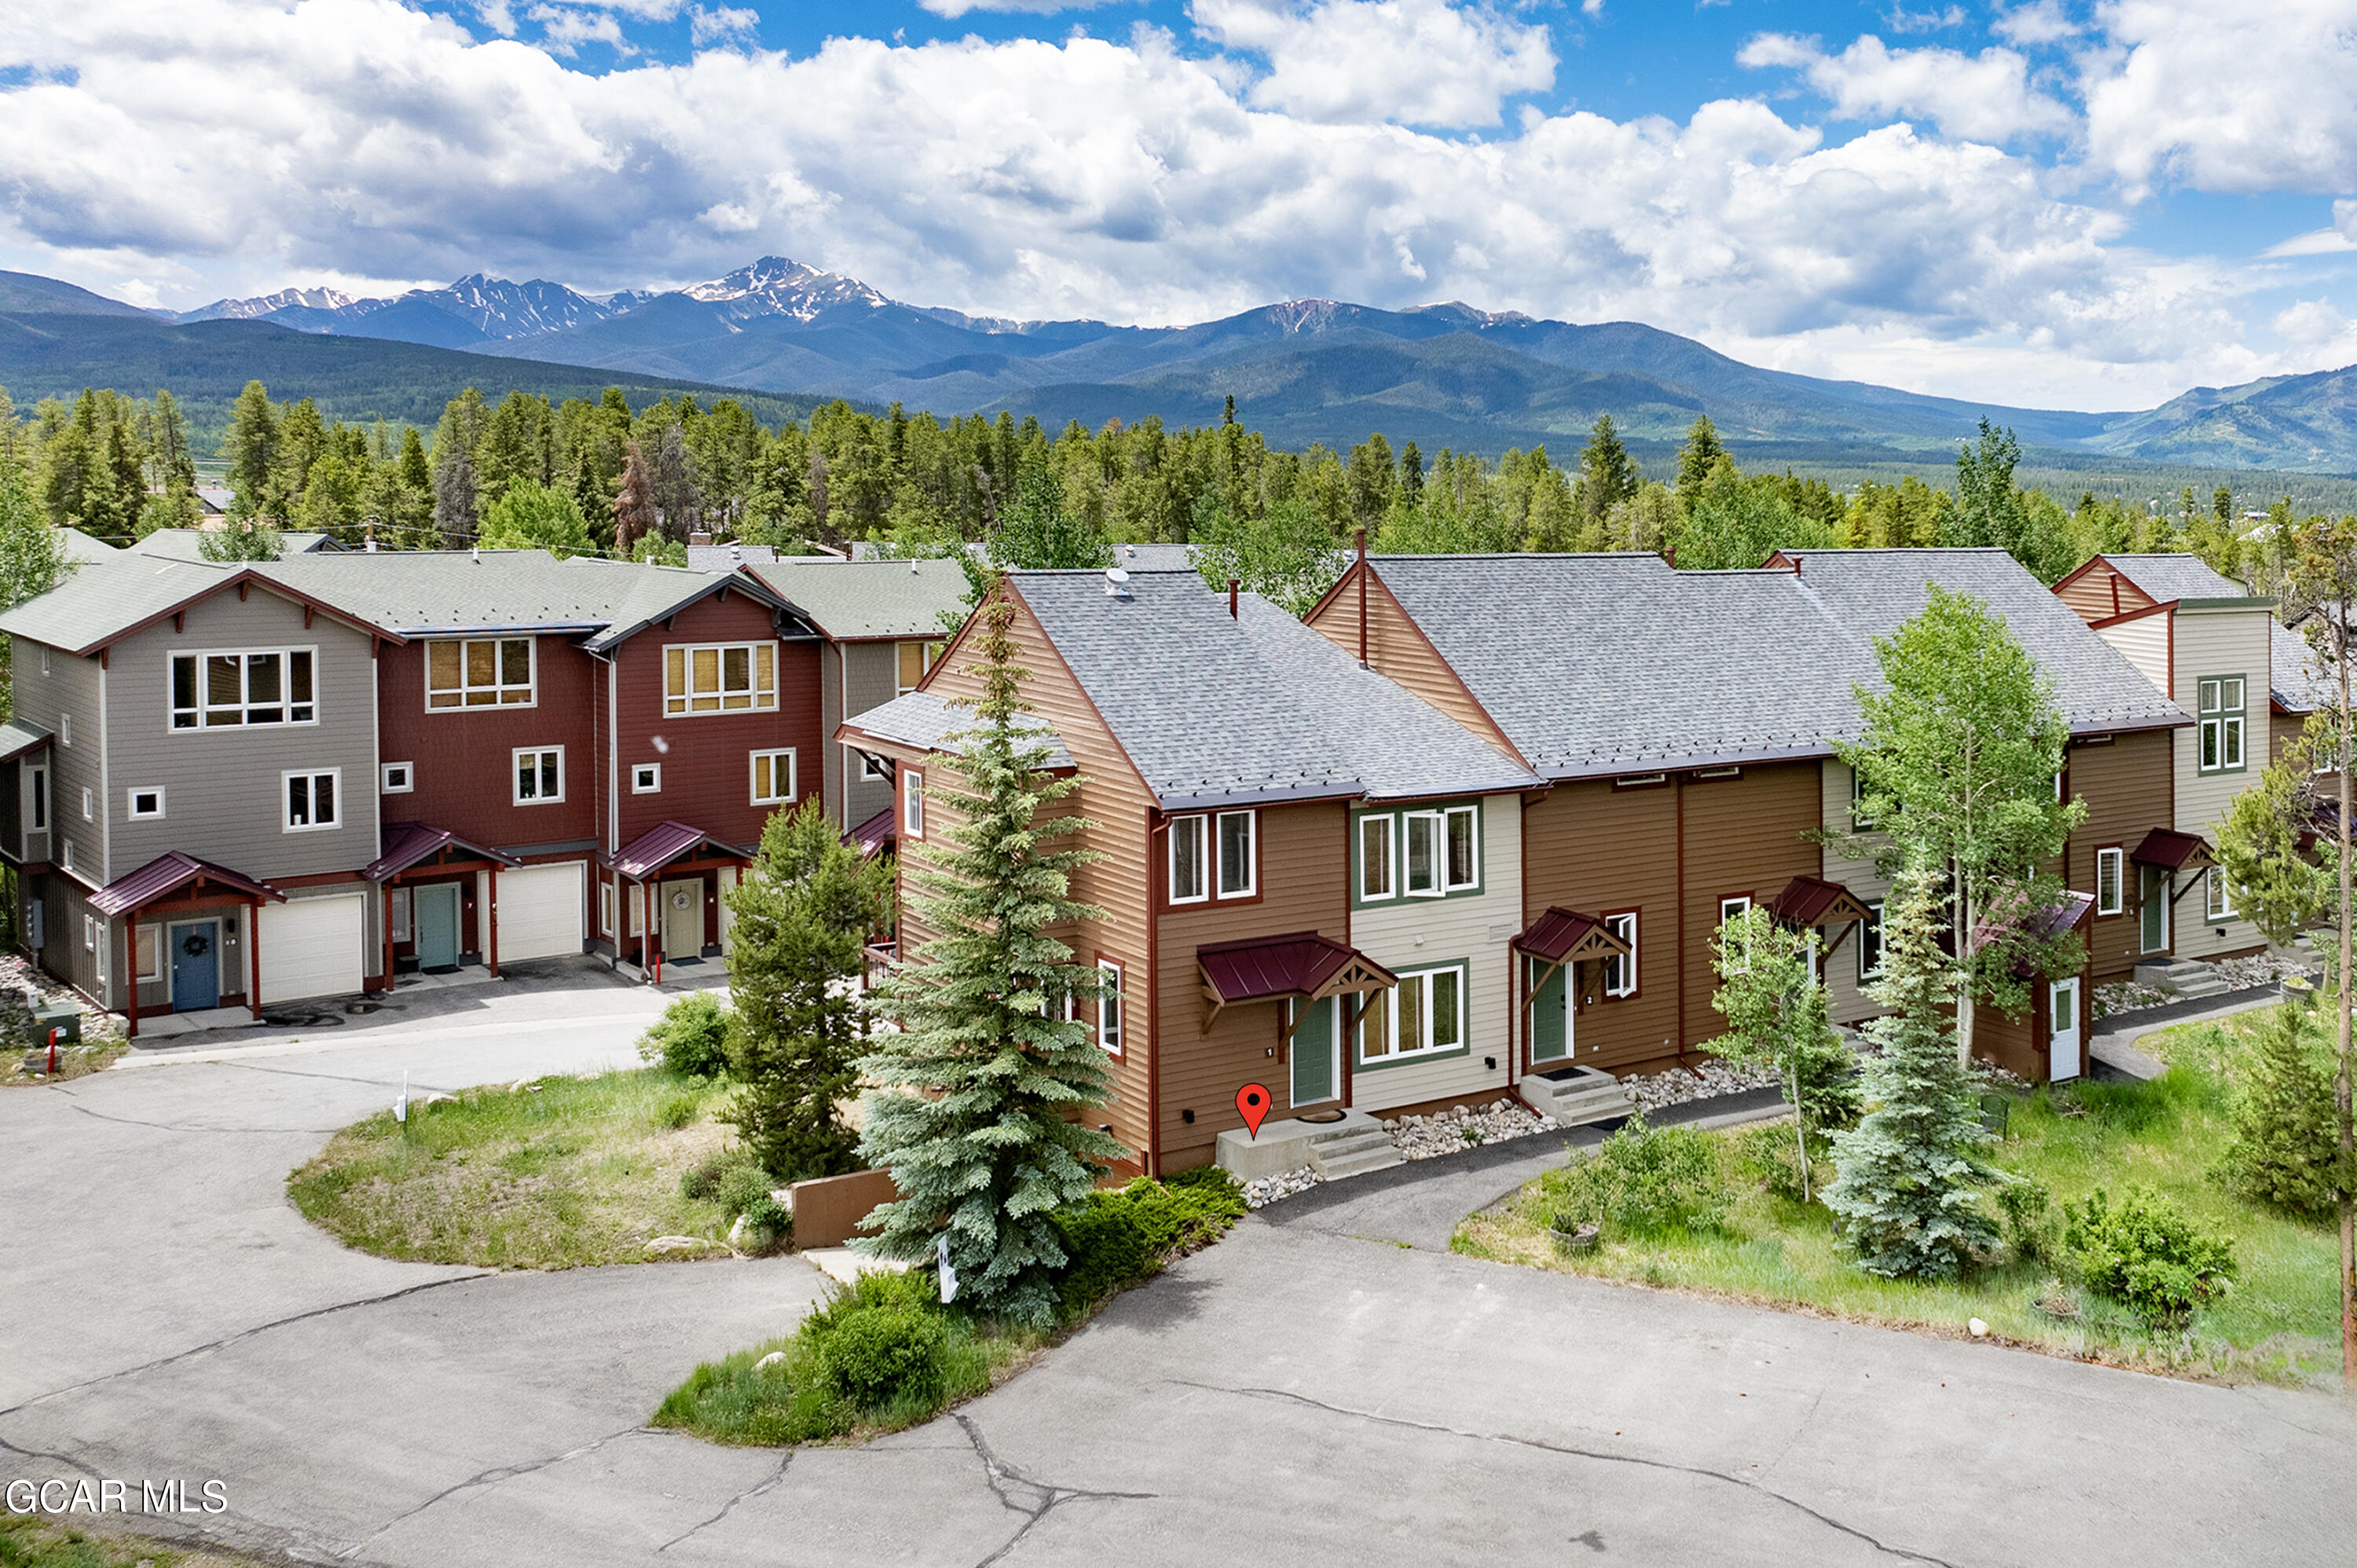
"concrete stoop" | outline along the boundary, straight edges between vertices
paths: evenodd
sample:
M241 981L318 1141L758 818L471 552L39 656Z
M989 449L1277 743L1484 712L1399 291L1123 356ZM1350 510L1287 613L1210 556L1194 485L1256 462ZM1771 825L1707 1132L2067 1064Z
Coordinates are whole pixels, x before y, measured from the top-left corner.
M2136 983L2171 992L2184 998L2191 999L2223 993L2231 988L2210 964L2197 961L2180 959L2165 961L2147 961L2135 966L2134 976Z
M1523 1078L1516 1087L1535 1111L1566 1127L1626 1117L1638 1109L1627 1088L1613 1075L1598 1069L1573 1067L1552 1069Z
M1224 1132L1218 1136L1216 1163L1241 1181L1249 1181L1308 1166L1329 1181L1398 1165L1404 1158L1377 1118L1356 1109L1345 1112L1339 1121L1320 1122L1292 1118L1265 1122L1255 1137L1240 1129Z

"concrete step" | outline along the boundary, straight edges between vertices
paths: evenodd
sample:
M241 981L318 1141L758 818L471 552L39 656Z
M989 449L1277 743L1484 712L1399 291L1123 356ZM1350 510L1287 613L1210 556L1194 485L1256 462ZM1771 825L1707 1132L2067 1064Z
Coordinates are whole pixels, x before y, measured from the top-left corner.
M1579 1068L1557 1077L1534 1076L1523 1079L1518 1087L1531 1106L1565 1127L1628 1116L1636 1107L1626 1088L1612 1075L1595 1069Z
M1350 1120L1318 1129L1310 1135L1308 1160L1329 1181L1396 1165L1405 1158L1377 1120L1354 1112Z
M2227 982L2212 973L2201 978L2180 982L2174 987L2180 996L2189 999L2224 993L2231 989Z
M2135 966L2134 976L2137 983L2176 989L2204 981L2214 972L2210 965L2192 960L2169 960L2141 962Z
M1327 1180L1331 1181L1393 1167L1405 1162L1405 1155L1386 1138L1380 1148L1369 1148L1339 1156L1329 1155L1322 1151L1313 1150L1311 1163Z
M1313 1154L1323 1158L1336 1158L1389 1145L1392 1141L1387 1133L1378 1127L1372 1129L1353 1129L1339 1135L1311 1138L1310 1144Z

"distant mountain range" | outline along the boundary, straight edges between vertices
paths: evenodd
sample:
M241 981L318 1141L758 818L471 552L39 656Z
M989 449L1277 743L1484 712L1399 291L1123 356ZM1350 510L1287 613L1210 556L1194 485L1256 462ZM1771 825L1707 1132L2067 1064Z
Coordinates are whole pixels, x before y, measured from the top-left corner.
M0 315L135 316L191 329L206 324L264 323L310 335L414 345L683 384L742 388L800 400L835 396L952 414L1011 410L1053 425L1150 416L1192 424L1216 420L1227 397L1275 444L1349 446L1379 430L1394 440L1486 451L1546 441L1563 454L1606 412L1640 445L1674 442L1697 414L1708 413L1730 445L1752 458L1813 464L1940 461L1986 417L2015 429L2027 447L2093 460L2327 473L2357 470L2357 368L2190 392L2148 412L2081 413L1977 403L1751 367L1684 337L1636 323L1572 324L1448 303L1394 311L1323 300L1295 300L1197 325L1141 329L1088 320L1020 321L903 304L856 279L770 256L720 278L683 289L589 295L545 280L516 283L479 274L391 299L357 299L330 289L291 289L171 316L145 312L55 281L0 274ZM11 358L0 332L0 381Z

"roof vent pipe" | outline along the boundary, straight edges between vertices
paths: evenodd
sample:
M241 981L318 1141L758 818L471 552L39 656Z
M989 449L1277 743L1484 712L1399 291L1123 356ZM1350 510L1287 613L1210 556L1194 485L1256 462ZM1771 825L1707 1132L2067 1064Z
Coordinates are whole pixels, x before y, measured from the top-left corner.
M1105 590L1107 596L1125 600L1131 599L1134 596L1129 586L1130 574L1122 568L1113 567L1106 570L1104 574L1107 584Z
M1229 608L1232 619L1238 618L1240 579L1232 576L1228 580Z
M480 564L480 547L479 542L472 545L470 553L473 564Z

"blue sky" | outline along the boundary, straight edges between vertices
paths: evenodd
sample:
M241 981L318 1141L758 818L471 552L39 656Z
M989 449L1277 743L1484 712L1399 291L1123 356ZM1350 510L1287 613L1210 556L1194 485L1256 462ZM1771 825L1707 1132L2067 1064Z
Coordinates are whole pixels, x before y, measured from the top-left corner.
M692 283L776 253L859 277L895 297L997 315L1182 322L1301 295L1401 306L1441 298L1574 320L1643 319L1758 363L2020 403L2146 406L2186 388L2357 361L2357 0L2232 7L2209 0L2039 0L1996 5L1733 0L1695 6L1596 0L1164 0L1057 6L1055 0L751 5L662 0L81 0L16 20L0 40L0 263L170 307L296 285L384 293L479 270L596 289Z

